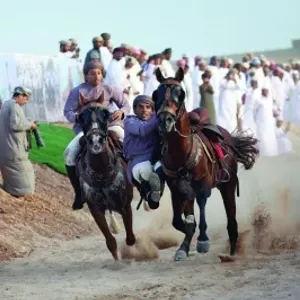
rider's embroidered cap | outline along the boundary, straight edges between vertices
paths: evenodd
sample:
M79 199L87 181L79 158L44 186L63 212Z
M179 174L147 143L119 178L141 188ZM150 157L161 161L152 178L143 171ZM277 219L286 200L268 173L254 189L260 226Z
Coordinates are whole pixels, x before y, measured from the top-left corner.
M25 88L25 87L18 86L17 88L16 86L13 92L13 94L25 95L29 97L31 96L32 92L29 88Z
M135 108L138 104L142 102L150 104L153 109L154 109L154 102L151 97L150 97L146 95L140 95L136 97L133 102L133 108Z

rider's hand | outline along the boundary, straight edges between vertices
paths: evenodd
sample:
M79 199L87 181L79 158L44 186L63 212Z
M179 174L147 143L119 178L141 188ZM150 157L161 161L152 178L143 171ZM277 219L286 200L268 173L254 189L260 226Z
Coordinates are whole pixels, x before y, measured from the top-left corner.
M112 115L112 120L115 121L122 120L124 116L124 114L122 110L117 110L119 111L115 111Z
M30 121L29 124L30 125L30 129L36 129L37 128L37 124L33 121Z

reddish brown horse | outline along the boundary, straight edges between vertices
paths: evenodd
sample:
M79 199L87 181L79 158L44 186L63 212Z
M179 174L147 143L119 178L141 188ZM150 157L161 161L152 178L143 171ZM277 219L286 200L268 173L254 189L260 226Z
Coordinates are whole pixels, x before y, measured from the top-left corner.
M161 83L153 95L159 120L159 127L162 138L163 147L162 154L162 163L168 185L171 192L173 211L173 226L185 234L184 240L175 255L175 260L184 260L188 255L190 248L190 244L196 228L194 213L194 201L196 197L200 210L199 233L197 245L197 252L202 253L208 252L210 246L209 239L206 232L207 228L205 213L205 207L212 188L217 187L221 193L227 216L227 227L230 244L230 256L222 257L223 260L233 260L236 253L236 248L238 237L238 227L236 219L236 212L235 191L238 186L238 179L237 175L238 163L243 164L246 170L251 169L259 152L256 147L257 140L251 137L240 134L235 136L230 135L226 130L220 127L215 127L223 139L222 147L226 155L225 160L229 175L228 181L216 181L216 175L220 169L220 165L210 137L204 135L204 125L208 120L208 116L199 110L191 114L187 113L184 105L185 93L180 83L183 79L184 73L181 67L177 72L175 78L164 78L159 69L156 73L157 80ZM183 213L185 217L185 222L182 218Z
M120 154L122 151L122 146L113 132L108 130L107 124L110 114L107 109L100 106L103 100L101 96L93 102L89 104L80 94L81 102L86 105L82 109L78 119L83 129L84 136L81 142L84 149L79 157L77 165L82 193L83 200L87 202L90 211L100 229L105 237L107 246L115 260L118 260L118 256L116 239L111 232L105 217L105 211L117 211L122 217L126 233L126 241L127 245L134 245L136 241L132 226L132 213L131 204L133 197L133 188L127 178L126 171L126 164Z

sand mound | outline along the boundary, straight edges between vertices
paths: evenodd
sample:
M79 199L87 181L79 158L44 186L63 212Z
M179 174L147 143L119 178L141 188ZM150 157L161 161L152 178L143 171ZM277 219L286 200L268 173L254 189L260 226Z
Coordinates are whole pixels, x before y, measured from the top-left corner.
M35 165L36 177L36 193L33 197L15 198L0 189L0 230L1 234L0 245L0 260L8 259L12 257L21 257L30 253L35 247L44 246L49 242L54 243L60 240L68 240L95 232L99 234L98 230L88 211L82 212L74 212L70 209L73 195L71 188L67 178L59 174L44 166Z

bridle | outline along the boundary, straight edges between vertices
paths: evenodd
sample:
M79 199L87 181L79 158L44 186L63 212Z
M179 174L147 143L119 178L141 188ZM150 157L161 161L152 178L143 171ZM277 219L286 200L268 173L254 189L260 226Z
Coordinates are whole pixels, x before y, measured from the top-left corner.
M97 128L90 128L84 135L85 139L88 139L91 135L98 134L103 138L103 142L106 143L108 135L108 131L107 130L103 130L100 125L95 111L94 111L90 109L96 107L103 108L103 106L98 103L92 102L89 103L89 104L83 107L82 108L79 113L80 114L81 114L87 110L91 110L91 115L92 124L96 123L97 124Z
M170 114L174 119L175 120L174 127L174 131L178 133L178 135L184 138L190 138L194 134L193 130L190 135L185 135L180 132L176 126L176 123L180 117L181 117L185 110L184 101L183 101L179 103L173 99L172 94L172 88L167 85L179 86L181 89L182 87L179 82L173 79L167 79L160 84L157 89L158 90L160 86L166 86L166 91L164 97L164 102L170 102L174 104L178 109L176 114L175 112L168 107L165 106L160 108L157 112L157 114L158 118L161 114L166 113Z

